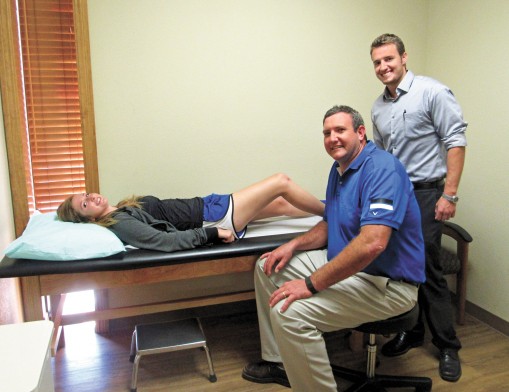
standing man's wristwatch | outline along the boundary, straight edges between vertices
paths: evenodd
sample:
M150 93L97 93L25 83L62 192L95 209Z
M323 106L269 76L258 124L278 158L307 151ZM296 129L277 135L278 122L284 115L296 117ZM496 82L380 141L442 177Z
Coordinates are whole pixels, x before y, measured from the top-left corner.
M456 195L448 195L444 193L442 195L443 198L452 203L455 204L459 201L459 197Z

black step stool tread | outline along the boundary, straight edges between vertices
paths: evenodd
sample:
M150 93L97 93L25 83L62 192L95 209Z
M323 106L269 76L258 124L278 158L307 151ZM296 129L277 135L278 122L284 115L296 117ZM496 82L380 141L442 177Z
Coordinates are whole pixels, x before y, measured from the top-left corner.
M200 347L206 345L206 340L197 319L188 319L176 321L148 324L136 325L136 338L137 350L141 355L146 351L155 351L159 352L170 351L174 351L196 347Z

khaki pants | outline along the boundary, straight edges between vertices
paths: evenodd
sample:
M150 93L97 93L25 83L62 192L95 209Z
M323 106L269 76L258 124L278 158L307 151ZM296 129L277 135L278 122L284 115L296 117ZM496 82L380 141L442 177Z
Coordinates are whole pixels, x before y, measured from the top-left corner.
M394 281L387 278L358 273L320 292L309 298L293 302L283 314L278 310L284 301L279 302L273 309L268 306L270 294L288 280L303 279L328 262L326 249L299 253L278 273L274 273L268 278L263 271L263 259L258 260L255 270L255 288L261 340L262 358L267 361L276 362L283 362L293 390L305 392L337 391L336 383L332 373L322 333L358 326L366 322L385 319L406 312L416 305L418 288L406 283Z

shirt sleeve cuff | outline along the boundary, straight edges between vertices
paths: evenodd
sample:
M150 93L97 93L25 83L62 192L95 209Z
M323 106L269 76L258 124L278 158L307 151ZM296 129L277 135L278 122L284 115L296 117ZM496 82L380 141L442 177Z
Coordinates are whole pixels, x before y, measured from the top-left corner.
M218 233L218 229L214 227L208 227L210 228L205 228L205 230L207 237L207 242L212 243L219 243L220 241L220 239Z

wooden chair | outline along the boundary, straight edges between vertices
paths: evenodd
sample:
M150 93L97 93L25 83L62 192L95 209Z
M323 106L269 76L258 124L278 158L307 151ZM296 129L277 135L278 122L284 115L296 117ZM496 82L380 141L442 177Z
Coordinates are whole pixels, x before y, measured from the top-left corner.
M456 249L455 251L442 246L440 255L440 259L443 269L444 275L456 275L457 323L463 326L465 319L466 291L467 275L469 248L469 243L474 240L467 231L457 224L447 221L444 222L442 234L446 236L450 237L456 241Z

